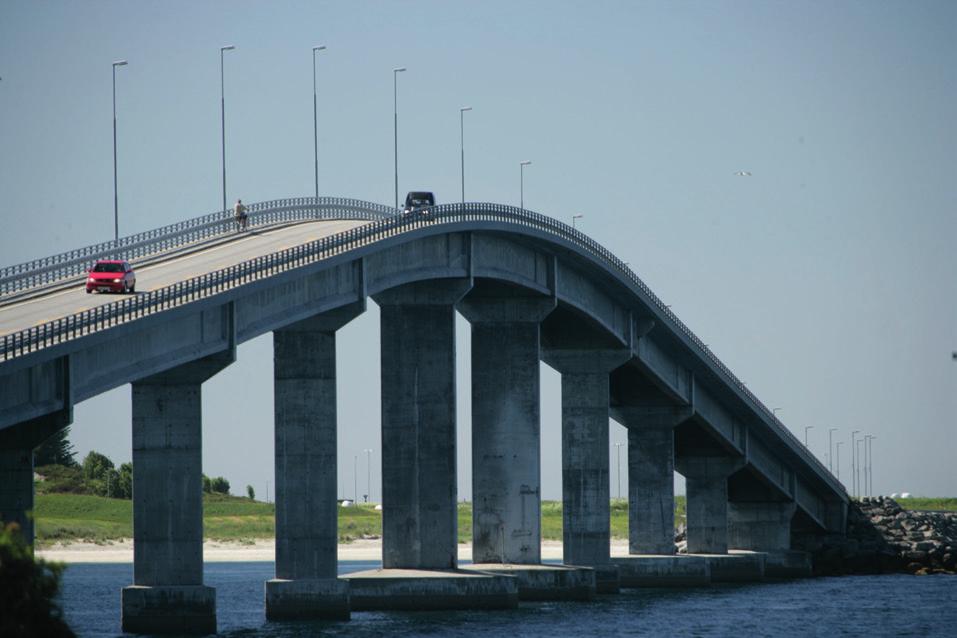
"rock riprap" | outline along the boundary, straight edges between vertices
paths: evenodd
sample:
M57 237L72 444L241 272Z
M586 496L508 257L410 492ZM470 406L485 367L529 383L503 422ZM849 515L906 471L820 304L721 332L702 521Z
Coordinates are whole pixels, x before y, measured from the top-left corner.
M794 535L794 547L813 553L815 575L903 572L918 574L945 573L957 573L957 513L904 510L894 499L883 497L865 498L858 501L852 501L849 505L846 537L838 536Z

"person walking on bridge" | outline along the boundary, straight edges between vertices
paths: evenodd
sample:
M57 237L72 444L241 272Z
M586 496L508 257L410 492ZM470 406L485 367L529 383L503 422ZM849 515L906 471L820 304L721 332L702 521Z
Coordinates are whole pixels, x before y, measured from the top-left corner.
M245 206L239 198L234 207L234 211L237 224L239 230L246 230L247 226L248 217Z

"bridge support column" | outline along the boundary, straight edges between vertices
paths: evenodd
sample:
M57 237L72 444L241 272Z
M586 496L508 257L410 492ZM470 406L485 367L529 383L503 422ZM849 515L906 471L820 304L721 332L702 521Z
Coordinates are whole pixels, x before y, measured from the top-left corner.
M459 309L472 325L472 423L473 563L539 564L541 560L540 467L540 323L555 306L554 298L508 295L501 292L480 295L477 288L459 305Z
M628 428L629 554L671 555L675 553L674 534L674 480L675 458L674 429L690 416L690 408L651 408L624 406L613 408L613 417Z
M276 578L266 582L266 617L271 620L313 618L346 619L350 617L348 581L337 579L337 496L336 331L365 310L362 302L304 320L274 332L276 539Z
M797 506L794 502L737 502L731 501L728 505L728 544L730 548L769 552L790 551L790 537L791 521Z
M381 348L383 522L383 568L450 569L457 566L455 344L455 305L469 290L472 280L451 279L403 285L373 297L380 307Z
M729 457L706 456L698 457L681 457L678 461L678 470L686 478L687 506L687 550L689 554L699 553L710 554L726 554L728 549L728 477L743 466L743 460Z
M58 431L69 425L72 420L72 410L63 410L18 424L0 431L0 526L10 523L17 523L24 539L31 547L34 542L34 523L32 517L32 511L34 507L34 476L33 453L44 441Z
M562 478L563 500L563 563L590 566L596 569L596 588L599 593L618 592L618 571L610 560L609 407L609 373L632 357L628 350L597 350L548 350L545 360L562 374Z
M201 384L234 360L234 349L192 362L132 383L134 584L122 590L122 630L133 633L212 633L216 632L215 589L203 584L202 451Z

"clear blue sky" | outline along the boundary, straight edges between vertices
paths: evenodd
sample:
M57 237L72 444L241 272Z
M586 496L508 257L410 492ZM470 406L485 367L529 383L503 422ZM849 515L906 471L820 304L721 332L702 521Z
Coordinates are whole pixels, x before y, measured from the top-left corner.
M220 207L219 46L235 44L226 61L228 198L251 202L313 193L311 46L328 45L320 60L320 192L392 203L392 67L409 67L399 78L400 190L432 189L442 201L459 194L459 106L474 107L466 116L467 199L517 204L520 160L526 160L526 207L567 221L581 213L580 227L625 260L732 369L801 437L809 424L811 450L823 457L828 426L845 442L854 428L873 435L876 491L957 496L953 454L957 420L957 284L957 130L953 119L957 97L957 5L952 2L320 2L4 2L0 6L0 265L9 265L112 237L111 61L129 60L118 72L120 230L124 235L213 211ZM261 497L272 476L271 337L242 345L237 363L204 386L204 466L207 474L227 476L237 494L252 483ZM365 447L373 448L373 483L379 476L378 315L371 310L340 333L340 494L352 496L354 456L358 456L359 494L365 492ZM76 406L73 438L82 455L94 448L121 462L130 457L129 386ZM560 377L543 367L543 496L560 497ZM460 497L470 497L467 323L460 321ZM849 472L849 443L844 443L842 477ZM613 423L612 442L625 440L625 430ZM617 493L612 446L612 495Z

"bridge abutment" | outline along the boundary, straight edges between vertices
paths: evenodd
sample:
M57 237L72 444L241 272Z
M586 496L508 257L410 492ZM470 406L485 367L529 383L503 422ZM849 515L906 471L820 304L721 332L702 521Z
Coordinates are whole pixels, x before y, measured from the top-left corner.
M265 584L266 617L271 620L310 618L346 619L350 616L348 581L337 579L337 442L336 385L336 331L364 311L364 303L359 303L316 316L274 331L274 377L276 521L276 577Z
M541 560L540 472L541 454L540 409L540 323L555 306L554 299L542 297L502 296L477 296L473 293L459 305L459 310L472 324L472 434L473 562L478 563L540 564Z
M234 350L223 352L132 383L134 584L122 590L122 630L133 633L214 633L216 629L215 588L203 585L202 446L201 384L234 360Z

